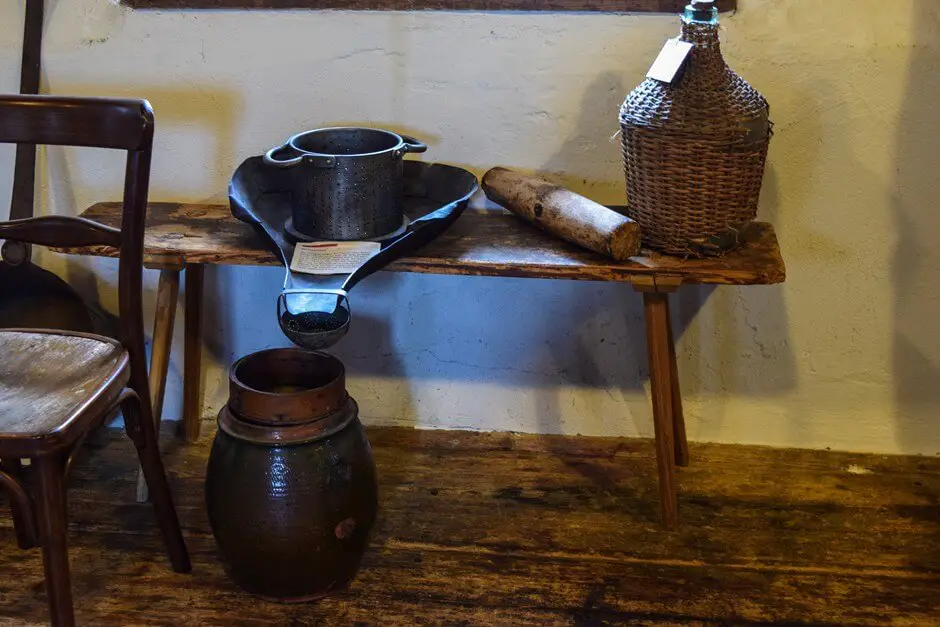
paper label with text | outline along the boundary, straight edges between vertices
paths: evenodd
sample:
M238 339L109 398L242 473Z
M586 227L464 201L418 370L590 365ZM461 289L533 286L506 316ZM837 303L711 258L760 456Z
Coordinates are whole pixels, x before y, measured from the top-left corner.
M333 274L348 274L353 272L380 250L381 246L378 242L322 242L300 243L296 245L290 268L293 272L322 275Z
M685 62L694 44L676 39L671 39L666 42L647 74L647 77L652 78L667 83L671 83Z

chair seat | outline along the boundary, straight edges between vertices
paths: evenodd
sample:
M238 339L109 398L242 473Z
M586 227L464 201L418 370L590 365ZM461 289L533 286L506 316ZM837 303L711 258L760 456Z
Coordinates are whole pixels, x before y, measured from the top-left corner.
M4 448L4 441L41 438L62 434L85 415L105 412L117 398L128 381L129 374L127 353L118 341L97 335L35 330L0 330L0 454Z

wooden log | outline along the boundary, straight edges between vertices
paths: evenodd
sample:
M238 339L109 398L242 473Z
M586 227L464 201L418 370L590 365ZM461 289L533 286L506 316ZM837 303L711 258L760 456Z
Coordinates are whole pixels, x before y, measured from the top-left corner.
M640 252L640 232L639 225L622 215L571 191L536 177L520 174L498 166L488 171L483 177L483 188L488 198L522 218L567 241L623 262Z

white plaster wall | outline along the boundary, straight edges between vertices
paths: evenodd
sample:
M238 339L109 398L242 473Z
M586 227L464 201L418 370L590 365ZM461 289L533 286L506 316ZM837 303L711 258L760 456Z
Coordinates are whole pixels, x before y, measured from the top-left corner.
M940 2L933 0L740 0L741 11L723 20L726 57L770 100L775 127L760 216L775 223L789 266L786 286L681 290L674 305L689 432L691 439L869 451L937 454L940 450L940 352L937 248L940 121ZM50 93L142 96L155 105L157 130L151 198L161 200L224 201L227 178L240 160L260 152L297 130L335 123L361 123L407 130L432 145L426 158L468 166L480 173L494 164L559 173L559 179L603 202L623 199L616 133L619 101L641 79L663 40L677 32L676 17L643 15L299 12L134 12L106 0L48 0L43 84ZM628 287L593 283L380 274L354 291L355 329L336 351L346 362L367 423L568 433L651 436L640 302ZM237 355L284 343L272 313L281 274L272 268L217 268L207 273L206 412L216 411L226 396L225 368ZM94 201L118 198L121 157L107 152L49 149L42 164L42 209L71 215ZM42 261L114 309L115 264L45 256ZM0 2L0 90L15 91L17 84L23 1ZM178 417L181 350L174 354L166 416ZM0 169L12 173L12 150L0 151ZM9 179L0 180L0 207L7 206Z

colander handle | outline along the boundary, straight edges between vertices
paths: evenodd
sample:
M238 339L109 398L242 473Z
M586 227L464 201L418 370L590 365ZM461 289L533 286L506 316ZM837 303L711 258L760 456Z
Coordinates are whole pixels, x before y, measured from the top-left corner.
M335 166L336 160L333 156L329 155L299 154L298 156L287 159L278 159L274 156L278 151L287 150L298 152L289 142L271 149L265 153L263 160L266 165L282 168L289 168L304 163L308 164L321 168L331 168Z
M404 143L397 151L400 156L406 153L423 153L427 151L428 147L426 144L413 137L405 135L400 135Z
M266 165L282 168L287 168L295 166L301 163L303 159L303 155L299 155L288 159L278 159L274 156L278 151L287 150L295 150L290 146L289 141L285 143L269 150L263 155L263 160Z

